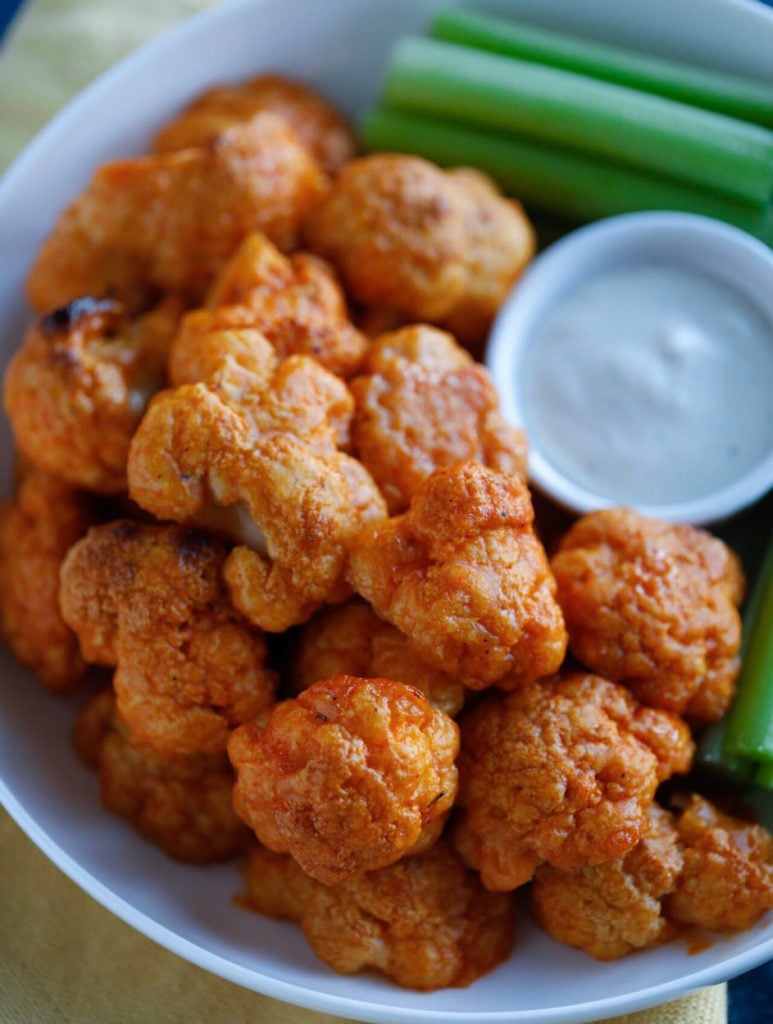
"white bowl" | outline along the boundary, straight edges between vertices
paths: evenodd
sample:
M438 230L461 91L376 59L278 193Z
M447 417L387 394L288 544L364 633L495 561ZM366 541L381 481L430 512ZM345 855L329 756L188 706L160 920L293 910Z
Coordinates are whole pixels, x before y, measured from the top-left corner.
M467 989L424 994L403 990L376 974L342 978L313 957L297 926L251 915L232 904L242 884L237 866L198 868L177 865L100 807L96 780L73 756L68 735L77 701L52 698L2 650L0 654L0 799L24 830L62 870L111 911L155 941L209 971L280 1000L363 1021L492 1024L496 1022L584 1022L653 1005L752 968L773 955L773 922L766 920L693 956L678 942L609 964L598 964L580 952L555 944L522 914L513 959ZM38 136L0 182L0 347L5 361L18 345L30 316L21 295L26 269L59 210L81 189L100 160L141 151L160 124L206 85L278 68L312 81L349 112L358 113L375 97L390 44L397 36L426 24L433 3L406 0L241 0L211 9L130 57L88 89ZM580 6L561 0L513 0L500 6L542 22L709 63L772 80L773 16L761 6L732 0L651 0L645 5L620 4L617 0L587 0ZM11 438L6 425L0 450L0 473L10 490Z
M767 423L768 438L773 434L773 404L770 400L773 369L773 250L745 232L710 218L686 213L658 212L614 216L578 229L547 248L534 261L504 303L492 328L485 359L500 391L503 413L514 424L524 427L529 438L529 471L532 484L575 513L623 504L636 507L640 512L678 522L704 524L718 521L753 503L773 486L773 443L760 443L753 459L723 477L718 487L702 477L701 463L712 458L712 449L698 444L677 454L670 430L657 428L670 399L658 391L644 392L647 381L642 381L641 406L622 429L623 443L631 443L631 470L641 477L637 456L646 450L651 469L643 485L647 497L629 495L630 481L616 478L614 460L593 459L592 476L578 464L586 440L612 448L615 423L607 423L601 414L592 428L595 437L582 439L577 429L564 450L551 449L551 404L535 401L535 382L530 370L538 354L545 320L575 294L588 294L588 286L611 273L618 283L620 274L669 270L692 272L746 304L759 329L760 344L768 343L770 356L759 380L731 398L726 386L720 399L738 417L746 404L758 423ZM693 401L706 378L699 370L712 359L713 353L697 361L687 382L681 381ZM576 350L574 366L548 366L543 354L542 367L559 378L576 373L584 352ZM616 339L622 351L636 336L635 325L626 325ZM593 337L587 338L596 383L608 357L593 358ZM609 381L600 390L615 388L609 407L619 409L621 383ZM636 316L623 305L615 322ZM678 497L667 494L679 470ZM583 397L583 410L593 418L592 400ZM681 407L686 395L675 395L673 405ZM665 312L663 324L679 322ZM658 479L657 465L663 464L664 478Z

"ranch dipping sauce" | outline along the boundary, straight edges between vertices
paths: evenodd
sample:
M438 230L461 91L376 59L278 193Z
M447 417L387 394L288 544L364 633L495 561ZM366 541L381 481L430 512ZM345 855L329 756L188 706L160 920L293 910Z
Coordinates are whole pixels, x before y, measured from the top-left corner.
M770 323L749 299L724 282L692 269L643 261L597 274L566 294L535 328L525 353L520 384L525 429L548 461L577 483L618 504L658 504L693 500L728 485L761 462L773 448L773 331Z

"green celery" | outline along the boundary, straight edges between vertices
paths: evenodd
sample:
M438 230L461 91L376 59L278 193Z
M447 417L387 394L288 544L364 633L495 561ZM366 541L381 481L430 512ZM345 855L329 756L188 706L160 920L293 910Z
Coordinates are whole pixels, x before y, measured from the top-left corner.
M769 790L773 790L773 762L764 762L759 765L755 777L755 783L762 788Z
M616 214L641 210L679 210L714 217L739 227L769 243L773 242L773 219L771 212L709 192L588 157L535 142L485 131L433 118L426 118L378 107L368 113L361 124L361 141L369 151L388 150L419 155L444 166L473 165L492 176L503 189L524 203L580 223Z
M758 767L755 777L755 784L760 786L764 790L773 790L773 762L767 761Z
M389 63L384 94L386 105L409 112L450 118L506 133L510 132L603 158L765 206L773 196L773 133L763 127L616 84L551 67L424 38L406 37L396 44Z
M773 762L773 536L770 541L744 615L744 643L742 649L742 664L737 683L737 693L727 717L724 749L729 756L745 758L767 763Z
M739 785L755 781L758 766L753 762L729 755L724 747L725 733L725 719L715 723L705 729L696 750L695 767L711 778L724 780Z
M431 31L435 38L557 67L664 96L773 128L773 84L649 55L545 29L482 12L459 7L441 9L435 16Z

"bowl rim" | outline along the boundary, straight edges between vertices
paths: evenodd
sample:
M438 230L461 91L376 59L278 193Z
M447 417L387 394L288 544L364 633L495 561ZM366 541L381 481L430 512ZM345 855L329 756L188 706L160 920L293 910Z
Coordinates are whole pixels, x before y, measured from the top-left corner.
M0 779L0 802L21 829L62 872L110 912L143 935L173 953L211 973L250 990L293 1005L372 1024L443 1024L589 1024L623 1012L627 1014L657 1006L706 986L720 983L763 964L773 957L773 935L756 946L692 974L629 993L578 1003L570 1007L472 1012L409 1006L387 1005L360 998L318 991L235 963L186 939L120 897L67 853L25 809ZM415 993L431 1001L431 993Z
M648 987L645 972L639 988L623 993L561 1007L530 1010L511 1009L476 1012L432 1009L431 996L416 993L421 1006L399 1006L357 996L345 996L321 991L234 962L187 939L132 904L110 888L98 874L87 869L58 842L49 821L38 821L0 776L0 800L23 831L62 872L116 916L159 945L210 972L242 986L295 1005L379 1024L400 1021L465 1024L542 1022L546 1024L578 1024L617 1013L630 1012L658 1004L699 987L719 982L756 966L773 956L773 931L766 926L763 937L751 948L741 949L717 963L689 972L687 966L680 976ZM62 140L72 117L88 107L107 82L119 83L134 73L135 66L162 54L182 38L198 38L201 23L217 23L221 18L238 16L239 11L270 5L273 0L231 0L199 12L134 51L101 75L75 97L28 144L0 179L0 209L40 152L47 152L54 140ZM742 5L745 0L711 0L716 7Z
M577 228L542 250L520 278L502 305L489 334L484 360L496 384L504 417L515 426L524 427L524 414L515 382L533 332L542 317L574 287L609 269L660 256L676 267L696 270L726 283L753 303L773 328L773 302L764 309L746 280L746 270L773 278L773 248L739 228L703 215L673 211L642 211L611 216ZM571 479L539 449L539 436L529 434L529 477L534 486L576 515L627 503L645 515L696 525L718 522L753 504L773 486L773 448L761 460L736 479L707 494L675 502L622 502Z

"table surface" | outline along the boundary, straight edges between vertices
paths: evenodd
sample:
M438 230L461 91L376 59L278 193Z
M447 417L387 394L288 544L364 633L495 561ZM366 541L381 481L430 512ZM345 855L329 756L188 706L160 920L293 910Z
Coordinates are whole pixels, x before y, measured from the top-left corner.
M770 1003L773 996L773 961L772 961L731 981L729 985L729 1003L728 1024L762 1024L770 1010ZM0 0L0 42L18 10L23 4L24 0ZM773 7L773 0L760 0L760 1Z

